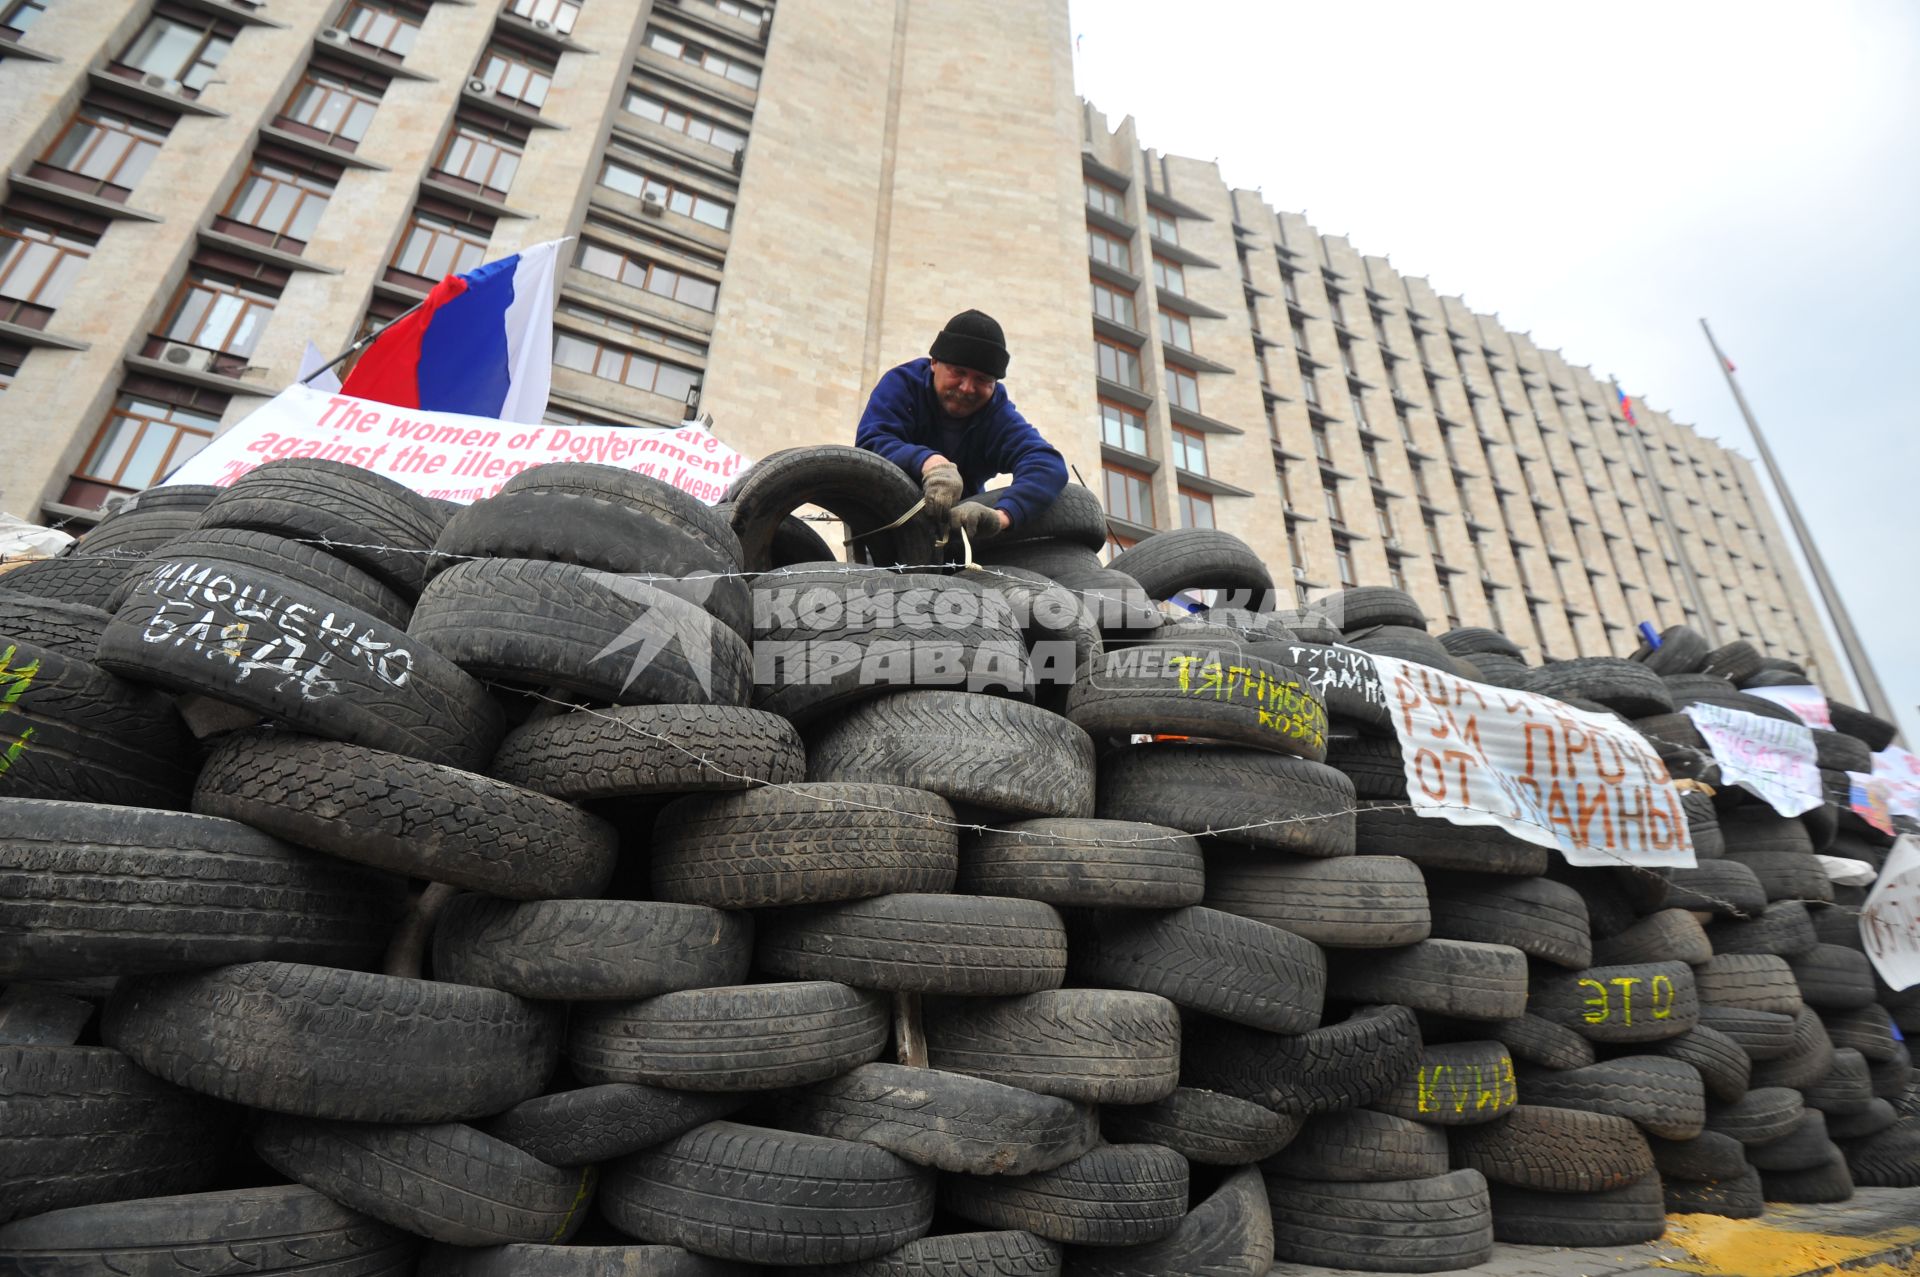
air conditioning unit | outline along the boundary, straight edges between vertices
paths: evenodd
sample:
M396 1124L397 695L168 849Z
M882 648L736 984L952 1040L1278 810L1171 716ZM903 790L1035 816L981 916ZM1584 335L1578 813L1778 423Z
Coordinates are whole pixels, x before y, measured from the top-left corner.
M1400 540L1396 538L1387 538L1385 541L1385 547L1389 550L1399 552L1403 550L1403 546Z
M321 29L318 37L321 41L334 44L347 44L352 39L347 31L336 27L327 27Z
M484 79L477 77L468 79L466 86L467 92L479 95L487 95L491 92L490 87Z
M663 199L656 193L648 191L641 194L641 210L643 214L656 217L663 215L666 207Z
M148 89L171 94L179 94L185 87L180 80L168 77L155 73L143 74L140 81L142 86Z
M1307 570L1302 567L1296 566L1291 569L1293 577L1296 581L1305 582L1308 578Z
M553 25L551 21L546 19L532 19L531 24L535 30L549 33L553 31Z
M744 145L733 152L732 163L732 169L737 174L742 173L744 168Z
M180 343L166 343L161 347L157 356L157 361L175 369L195 371L210 371L216 356L215 352Z

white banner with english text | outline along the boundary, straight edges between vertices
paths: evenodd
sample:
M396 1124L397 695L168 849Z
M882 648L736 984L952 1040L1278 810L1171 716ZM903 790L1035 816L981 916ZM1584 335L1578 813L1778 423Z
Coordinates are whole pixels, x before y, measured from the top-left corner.
M1726 783L1739 784L1764 800L1782 816L1796 816L1823 805L1826 800L1811 728L1803 722L1789 722L1712 704L1694 703L1684 709L1708 744Z
M317 457L366 468L424 495L465 504L495 494L514 474L550 462L582 461L613 465L666 482L710 504L719 501L734 478L750 464L749 459L697 425L657 428L586 425L526 425L458 414L420 411L295 385L230 427L165 479L164 484L208 484L224 488L261 463L287 457Z
M1829 703L1820 688L1807 684L1744 688L1745 694L1770 701L1787 709L1810 727L1825 730L1833 730Z
M1898 838L1883 864L1878 881L1861 910L1859 926L1864 949L1881 977L1896 992L1920 982L1920 842L1911 836Z
M1696 863L1684 807L1664 764L1646 738L1616 717L1579 710L1544 695L1477 683L1421 664L1375 655L1374 660L1401 745L1412 807L1418 814L1467 825L1495 825L1528 842L1558 850L1570 865L1586 866L1691 867Z

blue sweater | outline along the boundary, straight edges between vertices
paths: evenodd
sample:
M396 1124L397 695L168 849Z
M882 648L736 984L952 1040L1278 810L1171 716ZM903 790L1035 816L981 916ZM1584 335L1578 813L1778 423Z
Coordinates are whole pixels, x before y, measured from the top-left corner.
M877 383L857 429L856 444L897 464L918 484L926 458L939 453L957 464L968 497L978 494L987 480L1001 473L1011 474L1013 482L995 503L1018 525L1053 504L1068 480L1065 460L1016 409L1003 386L997 386L988 404L967 418L952 418L943 411L933 388L930 359L922 357L891 369Z

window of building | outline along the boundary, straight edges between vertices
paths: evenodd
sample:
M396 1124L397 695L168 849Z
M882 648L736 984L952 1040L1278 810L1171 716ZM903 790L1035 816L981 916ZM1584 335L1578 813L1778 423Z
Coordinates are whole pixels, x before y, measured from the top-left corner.
M1200 404L1197 377L1186 370L1173 366L1166 366L1164 377L1164 387L1170 403L1194 412L1200 412Z
M1183 268L1178 264L1156 255L1152 261L1153 280L1155 285L1177 295L1186 295L1186 283Z
M722 12L749 22L757 23L764 20L765 12L762 7L742 0L715 0L715 7Z
M552 67L537 62L526 53L495 46L486 51L475 74L494 95L517 102L536 111L543 105L552 82Z
M1393 541L1397 539L1391 512L1387 502L1376 498L1375 504L1376 520L1381 536L1389 541Z
M237 26L211 19L187 18L184 13L180 16L159 12L150 17L118 60L119 65L146 74L157 75L180 83L187 92L197 95L208 83L230 49Z
M1300 300L1295 272L1282 266L1280 272L1284 300L1293 305L1300 305Z
M277 293L248 282L212 273L198 273L184 281L163 332L167 340L244 358L253 351L277 301Z
M1321 404L1314 367L1303 362L1299 367L1303 400L1311 407L1318 408Z
M508 193L524 151L524 138L515 136L503 127L468 119L457 119L433 169L434 177L503 199Z
M568 332L558 332L555 338L554 362L558 365L684 402L688 393L701 382L698 370L658 360L637 351L596 341Z
M1297 526L1289 521L1286 531L1286 538L1289 555L1290 565L1297 570L1304 568L1304 559L1299 540Z
M24 34L50 5L53 0L14 0L9 4L0 4L0 38L15 39Z
M1364 472L1369 479L1378 483L1381 479L1377 456L1371 440L1363 439L1361 444Z
M1338 578L1340 585L1346 588L1355 588L1358 582L1353 563L1350 545L1343 541L1335 541L1334 552Z
M1155 238L1167 243L1175 245L1179 244L1178 221L1174 216L1149 208L1148 213L1149 232Z
M1439 591L1449 628L1459 628L1461 624L1458 606L1451 579L1451 573L1438 573Z
M120 491L139 491L156 483L178 465L199 451L212 437L219 424L219 414L173 404L151 395L119 394L74 477L77 481ZM96 491L101 500L108 494Z
M1103 443L1119 449L1141 455L1148 454L1144 418L1137 410L1102 398L1097 405Z
M1177 502L1181 527L1210 529L1215 527L1213 499L1211 495L1181 486L1177 490Z
M532 22L546 22L557 32L564 34L572 32L581 8L577 0L512 0L508 7L508 12Z
M649 27L646 33L646 42L649 47L670 57L691 63L746 88L757 89L761 77L758 68L741 59L722 54L656 28Z
M1316 458L1324 464L1332 464L1332 456L1328 434L1325 427L1315 423L1311 428L1314 451Z
M437 282L446 275L470 270L483 262L490 233L482 233L474 227L428 211L416 211L410 220L392 264L399 272Z
M1442 556L1441 543L1435 519L1432 515L1426 513L1423 517L1423 525L1427 544L1432 555L1438 560Z
M296 153L264 148L257 153L216 225L220 230L298 254L304 249L332 196L340 171L335 167L321 173L316 163Z
M1384 315L1380 310L1370 308L1370 317L1372 329L1376 342L1384 349L1389 345L1384 324Z
M124 203L166 140L169 126L140 118L130 110L124 111L86 100L43 157L39 165L59 172L47 175L60 183ZM65 180L68 176L86 179L83 183Z
M582 240L577 262L581 268L610 279L711 312L717 301L717 283L589 240Z
M330 70L309 67L287 102L282 115L276 122L279 126L330 144L346 143L349 150L363 139L385 87L363 79L356 80Z
M614 160L607 160L603 166L600 183L619 192L644 200L650 196L657 199L671 211L722 230L729 229L732 206L707 196L688 191L644 174L638 170Z
M1337 343L1341 365L1347 376L1357 378L1361 376L1353 356L1353 350L1350 342L1343 339Z
M1132 272L1131 248L1126 240L1105 231L1090 227L1087 232L1089 256L1094 260L1123 271Z
M1114 517L1145 526L1153 526L1150 477L1146 474L1107 462L1103 467L1107 511Z
M1166 310L1162 310L1157 313L1161 338L1166 345L1177 349L1191 352L1193 348L1191 322L1186 316Z
M0 219L0 320L33 328L43 328L78 276L98 239L70 228L71 218L64 216L52 220L24 217L9 208Z
M1096 374L1101 378L1136 390L1142 388L1139 350L1102 337L1096 337Z
M1343 305L1344 293L1336 289L1328 288L1326 292L1328 303L1329 317L1337 324L1345 327L1345 321Z
M1309 354L1309 346L1306 332L1303 322L1296 317L1290 321L1290 334L1297 354L1305 357Z
M1326 511L1329 519L1335 525L1345 525L1342 503L1340 498L1338 481L1323 474L1323 487Z
M413 9L381 0L352 0L344 12L338 25L353 41L394 60L401 60L411 52L420 30L422 16Z
M1137 327L1134 296L1098 279L1092 279L1091 284L1091 296L1093 312L1097 316L1128 327Z
M1204 434L1177 425L1172 428L1172 444L1173 462L1177 468L1191 474L1205 476L1209 475L1206 439Z
M1124 197L1121 191L1089 177L1084 180L1086 203L1088 207L1115 218L1124 219L1125 215Z
M745 132L704 115L692 113L639 90L629 90L623 103L626 111L728 152L736 152L743 148L747 139Z
M642 337L668 346L704 357L709 353L706 343L656 326L576 303L562 301L556 309L557 313L580 319L628 334Z
M1394 556L1388 556L1388 579L1390 587L1404 591L1407 589L1407 582L1400 560Z

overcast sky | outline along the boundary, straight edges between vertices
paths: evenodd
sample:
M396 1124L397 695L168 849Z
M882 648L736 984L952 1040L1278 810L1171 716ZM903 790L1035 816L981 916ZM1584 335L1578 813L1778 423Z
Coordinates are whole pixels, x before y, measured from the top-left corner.
M1920 6L1903 0L1785 4L1771 0L1575 3L1403 0L1072 0L1078 90L1114 121L1133 114L1143 145L1218 162L1230 185L1259 188L1277 210L1303 210L1315 225L1500 319L1698 429L1758 459L1697 323L1705 315L1729 355L1914 746L1920 715L1920 387L1914 376L1920 317Z

